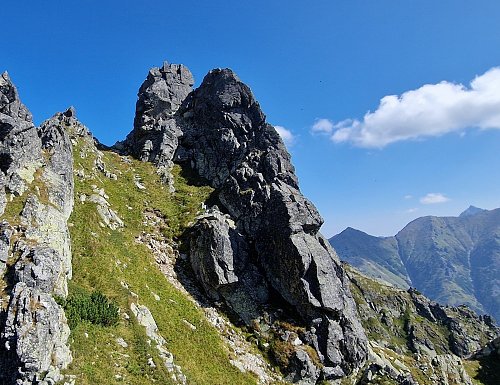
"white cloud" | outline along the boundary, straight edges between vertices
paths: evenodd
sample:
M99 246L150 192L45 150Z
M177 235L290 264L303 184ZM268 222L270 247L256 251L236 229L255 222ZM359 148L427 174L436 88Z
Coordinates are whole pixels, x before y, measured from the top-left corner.
M373 147L381 148L393 142L428 137L436 137L452 132L464 135L466 130L471 128L486 129L500 129L500 67L495 67L472 80L469 87L445 81L435 84L427 84L417 89L405 92L401 95L390 95L382 98L378 107L374 112L367 112L362 120L345 120L337 123L333 123L326 119L318 119L313 127L313 132L333 133L331 137L334 142L350 142L357 146L366 148Z
M322 118L320 118L315 120L315 122L311 128L311 131L314 133L326 134L330 134L333 132L334 126L333 122L328 119Z
M406 213L414 213L419 210L418 209L418 208L410 208L406 210Z
M408 194L404 196L404 199L407 200L411 199L414 197L412 195Z
M275 129L281 137L283 141L287 147L291 147L294 143L295 141L295 137L290 130L289 130L282 126L277 125L273 127L275 128Z
M420 202L423 204L432 204L443 203L449 201L450 199L443 194L439 193L428 193L428 194L421 198L420 197Z

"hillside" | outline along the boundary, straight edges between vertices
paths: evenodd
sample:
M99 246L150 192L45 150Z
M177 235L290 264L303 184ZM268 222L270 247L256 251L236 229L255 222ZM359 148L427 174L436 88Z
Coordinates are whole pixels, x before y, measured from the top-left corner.
M0 381L1 385L152 384L372 384L493 384L496 380L499 330L486 318L466 308L446 308L416 293L387 287L344 266L319 230L323 221L312 203L302 195L287 150L273 127L268 124L250 89L229 69L210 71L198 88L193 89L193 77L185 66L165 63L162 67L151 69L139 90L134 128L124 141L110 148L100 144L77 118L74 108L56 114L36 128L7 73L0 78L0 271L2 275L0 301Z
M341 258L370 276L383 279L399 287L413 286L430 298L440 302L452 305L466 304L476 311L493 315L495 319L500 319L500 242L500 209L490 210L483 210L471 206L458 217L422 217L411 222L395 236L383 238L375 237L353 229L347 229L329 240Z

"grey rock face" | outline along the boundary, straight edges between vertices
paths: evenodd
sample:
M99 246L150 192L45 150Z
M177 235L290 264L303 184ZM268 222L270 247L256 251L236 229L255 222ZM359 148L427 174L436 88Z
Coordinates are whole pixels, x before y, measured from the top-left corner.
M15 267L15 278L17 282L23 282L29 287L36 288L45 293L52 293L54 290L61 272L60 270L62 266L61 255L55 250L49 247L38 247L33 249L26 247Z
M12 287L7 309L0 309L0 382L8 384L49 384L61 380L60 370L65 368L71 361L71 353L66 344L69 336L69 330L63 309L55 302L54 296L67 296L67 280L71 278L71 249L67 221L73 209L73 177L72 146L66 130L75 118L73 109L55 116L42 124L38 130L33 125L29 112L21 103L15 88L5 73L0 80L0 143L1 175L0 197L5 197L5 191L19 196L28 189L26 201L19 218L13 218L18 225L12 228L4 221L0 227L0 271L5 269L5 260L10 259L13 264L8 273Z
M230 216L225 220L218 214L203 215L194 227L191 236L191 262L196 275L208 293L215 299L222 298L247 322L258 313L260 305L269 302L268 292L271 288L281 299L277 301L292 307L317 335L317 350L324 364L331 372L348 373L365 362L367 353L366 338L358 318L346 277L333 250L318 231L323 221L316 209L300 192L289 154L275 129L265 121L265 117L251 91L230 69L218 69L208 72L199 88L189 93L192 78L185 76L181 65L161 69L152 69L140 91L134 130L120 146L141 159L153 161L161 167L165 159L177 162L189 167L216 189L215 195L219 208ZM164 73L170 73L176 67L177 75L169 77Z
M239 316L248 324L259 316L259 306L269 302L269 289L264 277L260 274L257 267L251 260L249 253L249 247L244 238L237 230L234 223L227 215L223 215L217 208L213 208L199 218L193 229L190 237L191 265L198 280L210 296L217 300L224 299Z
M6 267L6 263L8 259L10 248L11 242L11 238L13 231L12 229L6 221L0 222L0 274L2 274Z
M315 385L321 373L321 372L312 362L310 358L307 353L301 350L297 350L293 355L289 367L289 374L284 378L288 381L302 385Z
M184 65L169 64L165 62L161 68L152 68L149 72L146 80L139 90L134 123L134 129L122 143L117 143L116 147L133 155L139 159L152 162L156 164L160 173L173 190L173 182L170 175L170 169L173 165L172 160L178 144L178 138L181 134L177 121L177 111L187 96L192 90L194 80L190 71Z
M2 365L9 364L11 368L17 368L17 373L9 373L17 380L16 384L26 385L31 384L49 384L47 376L42 379L42 373L48 371L52 368L63 369L71 362L71 353L66 345L70 331L63 311L54 300L51 295L36 288L29 287L23 282L18 282L14 288L8 311L4 329L2 333L2 342L8 352L14 352L10 357L14 362L3 362Z
M67 128L78 124L75 115L74 109L70 108L65 113L58 113L48 120L42 123L39 129L39 133L42 143L42 147L48 154L49 160L44 172L44 176L50 185L47 190L50 203L54 205L61 210L66 221L72 212L73 206L74 183L73 178L73 160L72 147Z
M27 186L33 179L33 175L35 171L41 164L41 142L36 129L33 124L31 115L25 106L21 102L17 90L11 81L6 71L0 77L0 214L4 211L6 202L5 195L8 192L18 195L22 194L25 190Z
M71 248L69 234L66 221L62 213L53 206L49 204L43 204L32 194L27 200L24 208L21 214L21 222L26 228L24 235L27 241L36 243L40 247L49 247L59 254L57 260L60 265L56 271L59 272L54 290L54 294L65 297L67 294L67 279L70 279L72 275L71 260Z
M231 234L229 225L220 212L215 212L210 216L206 215L198 221L196 230L200 233L191 239L193 243L190 248L196 251L210 250L210 253L197 255L192 255L192 267L200 282L205 286L205 290L209 292L213 290L215 295L219 287L238 282L238 278L235 273L234 258L232 243L238 244L237 234ZM239 254L244 253L243 249Z

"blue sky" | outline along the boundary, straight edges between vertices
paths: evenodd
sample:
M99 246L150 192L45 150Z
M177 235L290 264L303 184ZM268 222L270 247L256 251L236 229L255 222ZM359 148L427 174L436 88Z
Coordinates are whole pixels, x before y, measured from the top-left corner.
M0 49L0 72L7 69L37 123L74 104L80 119L103 142L109 145L124 138L132 126L137 91L150 67L159 65L164 61L186 64L192 70L198 85L209 68L230 67L252 88L271 124L283 127L294 136L290 148L303 193L316 204L325 219L323 234L331 236L349 226L377 235L392 235L414 218L424 215L457 215L470 204L489 209L500 207L500 123L495 111L500 111L500 72L494 70L500 63L500 1L426 0L259 1L246 2L224 1L65 1L23 2L7 0L2 2L2 45Z

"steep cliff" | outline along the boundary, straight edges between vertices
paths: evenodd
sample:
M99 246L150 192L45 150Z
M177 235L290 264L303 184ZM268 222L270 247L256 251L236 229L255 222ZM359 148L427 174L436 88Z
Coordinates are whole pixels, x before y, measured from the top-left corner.
M67 280L71 278L71 251L67 221L73 208L73 178L72 149L64 125L67 115L59 114L46 122L37 130L33 125L29 112L20 101L16 89L5 72L0 82L0 127L2 134L0 145L2 164L1 176L2 182L0 190L3 198L2 217L2 257L0 261L0 271L5 270L0 312L0 379L7 384L49 384L60 379L60 370L66 368L71 359L71 353L67 345L69 331L63 309L55 302L55 296L65 297L68 291Z
M307 343L315 349L322 365L310 380L314 383L318 376L328 379L338 378L363 365L367 355L366 338L360 324L344 272L333 250L318 231L323 221L316 209L300 192L290 157L275 129L265 121L265 117L251 91L230 69L210 70L197 90L187 93L186 85L193 83L186 67L166 64L160 69L152 69L140 90L134 130L121 147L156 163L161 168L173 161L191 169L203 180L215 189L211 200L217 207L200 217L189 235L191 264L198 279L210 296L216 300L223 299L234 312L249 325L259 320L266 310L288 306L296 319L305 324L310 333ZM312 360L305 351L297 348L306 365Z

